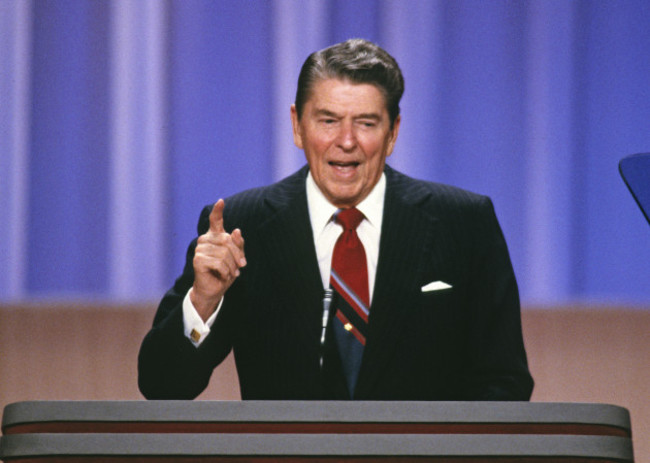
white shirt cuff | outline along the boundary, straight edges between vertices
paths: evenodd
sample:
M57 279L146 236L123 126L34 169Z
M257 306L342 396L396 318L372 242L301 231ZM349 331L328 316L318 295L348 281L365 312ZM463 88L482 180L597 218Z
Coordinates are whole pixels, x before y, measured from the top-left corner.
M223 297L214 313L204 322L193 305L190 298L191 288L184 298L182 307L183 311L184 333L187 338L197 347L201 344L210 332L210 328L214 323L218 313L223 303Z

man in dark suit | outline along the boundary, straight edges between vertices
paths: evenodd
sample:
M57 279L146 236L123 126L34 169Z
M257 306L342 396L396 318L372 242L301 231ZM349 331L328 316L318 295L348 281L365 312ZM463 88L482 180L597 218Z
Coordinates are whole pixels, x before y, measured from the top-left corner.
M276 184L243 192L204 209L198 225L199 236L189 247L184 272L161 302L152 327L142 344L139 359L139 387L147 399L191 399L203 392L215 367L233 350L243 399L466 400L528 400L533 388L522 339L518 290L504 239L489 199L457 188L410 178L384 165L392 151L400 128L399 102L405 85L396 61L377 45L361 40L350 40L312 54L303 65L291 114L295 144L304 150L309 165ZM357 322L336 324L346 302L336 293L322 339L324 291L329 285L332 259L343 233L336 215L354 209L362 222L351 233L364 256L362 281L368 285L367 324L356 329ZM349 354L345 342L353 343L356 350Z

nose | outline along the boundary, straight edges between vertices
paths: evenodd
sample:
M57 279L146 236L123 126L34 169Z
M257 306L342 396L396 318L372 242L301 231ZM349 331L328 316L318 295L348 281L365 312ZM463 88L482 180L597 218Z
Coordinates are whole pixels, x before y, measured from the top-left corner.
M353 150L356 146L357 142L353 124L351 121L344 121L341 125L340 130L338 136L338 144L342 150L347 151Z

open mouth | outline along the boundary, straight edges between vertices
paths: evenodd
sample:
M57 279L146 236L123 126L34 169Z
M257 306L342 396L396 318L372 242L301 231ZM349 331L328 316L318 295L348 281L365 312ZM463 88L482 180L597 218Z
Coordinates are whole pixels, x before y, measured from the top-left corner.
M329 161L328 163L329 165L338 169L352 169L358 167L360 163L352 161L346 162Z
M328 164L333 168L333 172L341 179L351 179L356 176L358 165L359 167L360 163L351 161L344 162L338 161L329 161Z

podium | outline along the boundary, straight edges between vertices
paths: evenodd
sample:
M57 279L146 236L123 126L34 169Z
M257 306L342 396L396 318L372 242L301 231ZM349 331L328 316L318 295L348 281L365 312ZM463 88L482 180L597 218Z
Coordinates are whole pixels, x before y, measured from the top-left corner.
M0 459L5 462L37 463L106 462L257 462L280 461L302 462L367 461L396 462L567 462L633 462L630 417L626 409L606 404L501 402L369 402L151 401L65 401L61 402L22 402L8 405L4 410L0 443Z

